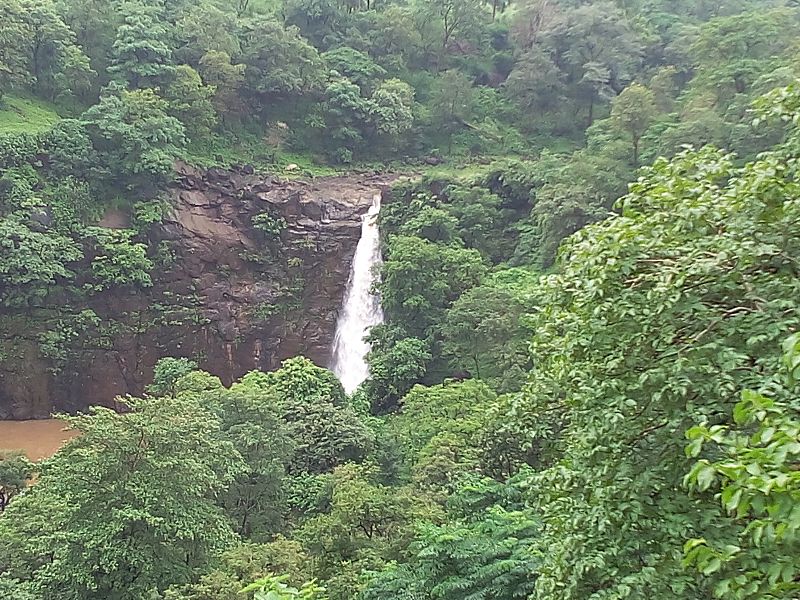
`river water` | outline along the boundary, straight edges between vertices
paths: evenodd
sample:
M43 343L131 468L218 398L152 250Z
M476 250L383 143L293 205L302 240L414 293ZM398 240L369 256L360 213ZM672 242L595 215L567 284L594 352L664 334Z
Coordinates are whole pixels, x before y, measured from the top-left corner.
M368 367L365 360L370 345L364 340L370 328L383 322L383 313L379 297L372 292L377 270L381 264L380 240L377 219L380 208L380 193L373 198L373 204L363 218L361 236L357 246L342 308L338 319L333 349L332 369L341 382L347 393L351 393L368 377Z
M75 431L65 431L65 425L61 420L50 419L46 420L16 421L0 421L0 449L7 450L23 450L31 460L39 460L50 456L55 453L62 444L76 435Z

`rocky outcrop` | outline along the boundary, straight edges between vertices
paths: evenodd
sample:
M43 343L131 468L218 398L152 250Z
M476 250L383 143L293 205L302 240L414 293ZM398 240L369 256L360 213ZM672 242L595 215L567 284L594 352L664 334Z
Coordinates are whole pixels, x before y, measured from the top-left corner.
M0 362L0 418L44 417L54 410L76 411L92 404L112 405L118 395L140 394L151 379L153 366L161 356L191 357L204 369L229 382L252 369L274 369L285 358L302 354L322 365L327 365L336 320L360 232L361 217L389 181L381 177L334 177L305 181L290 181L256 175L250 169L201 171L181 164L172 193L172 211L149 232L150 253L157 262L152 287L144 289L115 289L92 296L86 306L99 316L103 324L91 330L82 330L59 371L37 351L37 336L31 333L30 324L40 317L25 314L18 322L27 330L29 343L17 345L16 356ZM111 227L126 226L124 217L109 214L102 224Z

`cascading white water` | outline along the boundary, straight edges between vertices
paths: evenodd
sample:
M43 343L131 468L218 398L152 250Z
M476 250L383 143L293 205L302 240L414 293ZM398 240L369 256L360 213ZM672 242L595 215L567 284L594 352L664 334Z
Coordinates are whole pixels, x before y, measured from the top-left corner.
M380 209L380 194L376 194L369 210L363 217L361 235L354 257L342 309L338 319L333 348L332 369L341 382L347 393L351 393L368 377L368 367L365 360L370 345L364 340L370 328L383 322L383 314L379 297L371 292L381 261L377 216Z

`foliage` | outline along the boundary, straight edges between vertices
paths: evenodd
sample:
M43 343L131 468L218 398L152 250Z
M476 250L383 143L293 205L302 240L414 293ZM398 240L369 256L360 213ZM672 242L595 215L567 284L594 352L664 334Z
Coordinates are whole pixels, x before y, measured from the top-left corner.
M221 498L227 513L235 523L235 529L242 537L262 541L283 528L284 486L287 468L290 464L299 440L291 438L292 431L282 419L277 407L278 399L271 390L267 390L246 378L225 391L219 390L219 409L222 416L224 436L231 440L247 464L247 469L233 483Z
M224 487L243 467L231 443L218 439L219 421L198 403L189 399L125 399L130 412L120 414L105 408L94 408L90 415L68 418L67 423L81 434L41 467L38 484L9 506L0 525L0 544L4 548L2 566L8 575L30 579L42 597L91 598L98 594L110 598L142 598L172 582L189 581L194 571L234 539L227 520L213 501L213 495Z
M285 577L279 577L269 576L253 583L242 590L242 593L254 592L254 600L325 600L324 592L324 588L317 586L315 582L306 582L298 589L290 586L284 583Z
M173 162L185 142L184 127L176 118L167 114L168 104L151 89L140 89L133 91L122 90L117 94L102 96L99 103L86 111L82 117L95 150L104 158L106 168L117 175L116 182L124 187L144 187L156 185L168 178L172 170Z
M306 42L295 29L287 28L271 18L262 16L246 22L241 44L243 61L246 66L245 76L249 86L255 92L269 98L283 97L288 98L319 90L323 81L322 62L315 48Z
M525 490L518 480L501 483L477 477L465 484L447 501L448 519L446 524L422 523L411 546L410 558L399 564L390 564L378 573L372 573L362 597L366 600L396 598L442 598L481 597L501 599L512 598L527 598L533 587L537 565L534 553L539 525L520 501Z
M12 499L26 488L30 479L33 475L33 465L22 452L17 451L4 450L0 452L0 513L6 509Z
M100 290L122 285L144 287L149 287L153 284L149 273L153 267L153 263L147 256L147 249L144 244L132 242L134 232L130 230L96 228L87 228L87 232L94 241L95 246L94 253L91 263L91 270L97 282L96 287Z
M244 103L241 97L240 92L244 82L245 64L232 64L230 55L222 51L210 50L203 55L199 62L198 69L205 83L214 88L214 94L213 101L215 110L224 119L226 115L236 115L244 111Z
M284 361L280 370L267 374L264 378L264 382L276 391L289 407L311 401L316 398L327 398L334 406L341 406L345 404L345 395L340 383L331 372L315 365L308 359L300 357Z
M316 562L315 569L328 579L328 590L332 599L352 597L357 591L346 574L353 568L373 568L398 555L410 537L413 518L426 507L416 504L409 492L396 490L372 481L371 470L353 465L343 465L334 470L329 510L308 520L297 534L315 558Z
M384 309L392 317L409 324L409 333L424 336L430 332L430 328L441 322L445 309L464 291L477 284L485 272L485 267L479 253L474 250L438 245L418 238L399 236L390 241L389 252L381 273L382 279L380 287Z
M179 379L197 369L197 364L193 361L186 358L178 358L166 357L159 359L154 368L153 380L147 389L148 393L158 396L173 396L176 392L176 385Z
M385 329L380 325L371 330L369 337L371 347L367 357L369 365L369 377L364 385L366 394L371 400L373 412L382 413L396 406L400 399L405 395L415 382L419 381L425 373L428 363L432 357L425 340L411 337L397 338L398 332Z
M126 0L120 8L124 18L123 23L117 28L116 37L111 50L111 63L108 69L109 73L119 78L133 89L157 87L167 81L173 70L171 63L172 53L168 38L170 31L162 19L159 7L144 0Z
M169 199L163 197L159 197L151 200L136 202L133 206L133 224L140 234L147 233L148 229L154 224L162 222L163 218L169 213L170 206Z
M729 394L738 387L757 383L778 359L772 348L785 331L798 325L792 244L796 241L783 234L795 211L794 188L779 154L769 154L738 170L725 155L710 149L658 162L636 183L622 205L624 215L581 231L562 252L562 273L544 280L544 309L534 321L533 359L536 373L521 397L509 403L516 424L505 428L537 445L545 468L531 479L530 486L541 491L535 503L546 527L542 535L543 561L533 598L550 598L557 588L563 598L586 598L602 589L608 593L670 597L676 594L705 595L711 583L683 571L678 550L685 539L698 536L716 510L711 501L690 499L680 488L686 465L678 442L690 423L704 417L724 420L729 413ZM628 534L633 529L648 532L644 538Z
M91 333L100 326L101 320L93 310L85 309L73 315L64 314L62 318L56 320L49 329L38 334L38 348L41 355L49 360L50 365L49 369L53 374L58 374L70 364L70 360L81 344L92 338Z
M795 508L800 497L800 477L796 468L800 451L800 422L797 403L790 395L800 376L800 335L794 334L784 341L785 389L771 390L769 397L752 390L745 390L733 409L733 426L702 424L689 429L686 435L690 442L686 449L687 456L699 456L708 445L716 446L715 460L700 459L685 478L691 488L700 492L718 488L721 513L729 517L725 533L708 531L706 537L689 540L684 547L686 563L697 567L702 574L718 580L714 588L715 596L723 598L790 598L798 594L797 571L798 521Z
M363 89L368 90L372 88L377 80L381 79L386 75L386 71L366 54L350 47L340 47L321 54L323 59L328 67L349 79Z
M179 65L175 69L172 81L165 91L164 95L169 104L169 110L170 114L180 120L190 137L201 136L208 133L215 124L217 119L216 112L212 102L215 91L213 86L204 85L197 71L188 65Z
M375 170L414 171L386 193L380 217L384 261L378 288L387 320L370 332L369 377L350 399L332 373L303 358L292 358L272 373L250 372L228 386L186 357L160 360L145 399L125 399L69 421L83 433L42 466L35 485L25 488L33 467L19 455L0 457L0 596L12 598L222 600L238 598L630 600L680 598L792 598L798 595L797 501L798 157L797 8L785 1L541 0L275 1L0 0L0 394L3 413L18 390L75 399L82 382L73 378L88 354L107 349L131 388L144 385L143 370L165 350L141 346L154 322L171 321L152 288L170 243L154 225L165 216L176 161L275 172L293 162L305 178L333 172L315 161L352 164L365 178ZM236 310L282 338L292 337L298 277L285 281L267 265L264 276L284 287L284 297ZM278 258L285 221L275 213L253 216L252 231ZM132 219L133 230L94 227L109 208ZM242 358L253 341L249 335L227 350ZM155 309L108 317L150 300ZM48 387L30 372L46 361ZM189 305L206 300L190 292L182 301Z
M435 492L452 492L464 475L478 470L482 442L483 416L496 398L496 394L481 381L448 382L432 387L415 386L404 396L399 412L388 420L389 433L396 439L401 452L401 462L417 485Z
M4 0L0 7L0 15L2 15L0 30L0 77L0 102L4 100L4 95L12 89L23 86L30 82L31 75L27 68L26 57L23 50L28 46L31 33L30 24L25 21L23 5L17 0Z
M384 571L370 586L362 598L397 598L387 587L409 590L417 587L420 598L439 598L445 600L458 600L465 597L480 597L498 600L526 599L533 588L536 562L531 553L531 547L535 544L537 527L527 514L494 509L482 519L471 522L454 523L442 526L428 525L423 527L413 545L415 553L410 567L404 566L398 569Z
M654 96L652 92L643 86L633 83L620 93L612 102L611 118L614 123L629 135L632 143L633 165L637 169L639 165L639 151L641 138L654 117L656 110Z
M20 215L0 220L0 251L2 255L0 262L0 296L6 305L32 304L46 297L50 288L59 281L75 277L69 265L82 258L83 254L80 248L72 239L65 236L37 231Z
M522 373L528 370L527 340L532 332L523 321L525 306L521 299L504 286L483 285L469 290L456 300L448 311L442 326L442 351L451 358L455 371L465 371L480 379L503 380L506 384L499 386L506 392L509 386L516 387L513 383L514 373L521 380Z
M286 221L281 217L276 217L267 212L265 212L252 217L252 223L254 228L264 233L270 238L278 238L286 227Z

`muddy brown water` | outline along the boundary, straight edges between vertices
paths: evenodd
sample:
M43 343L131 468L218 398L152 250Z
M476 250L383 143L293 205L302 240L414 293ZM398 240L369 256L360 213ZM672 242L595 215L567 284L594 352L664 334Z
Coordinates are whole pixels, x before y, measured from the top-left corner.
M47 420L15 421L0 421L0 449L7 450L23 450L31 460L36 461L50 456L56 452L64 442L75 436L77 432L65 430L65 425L61 420L51 419Z

